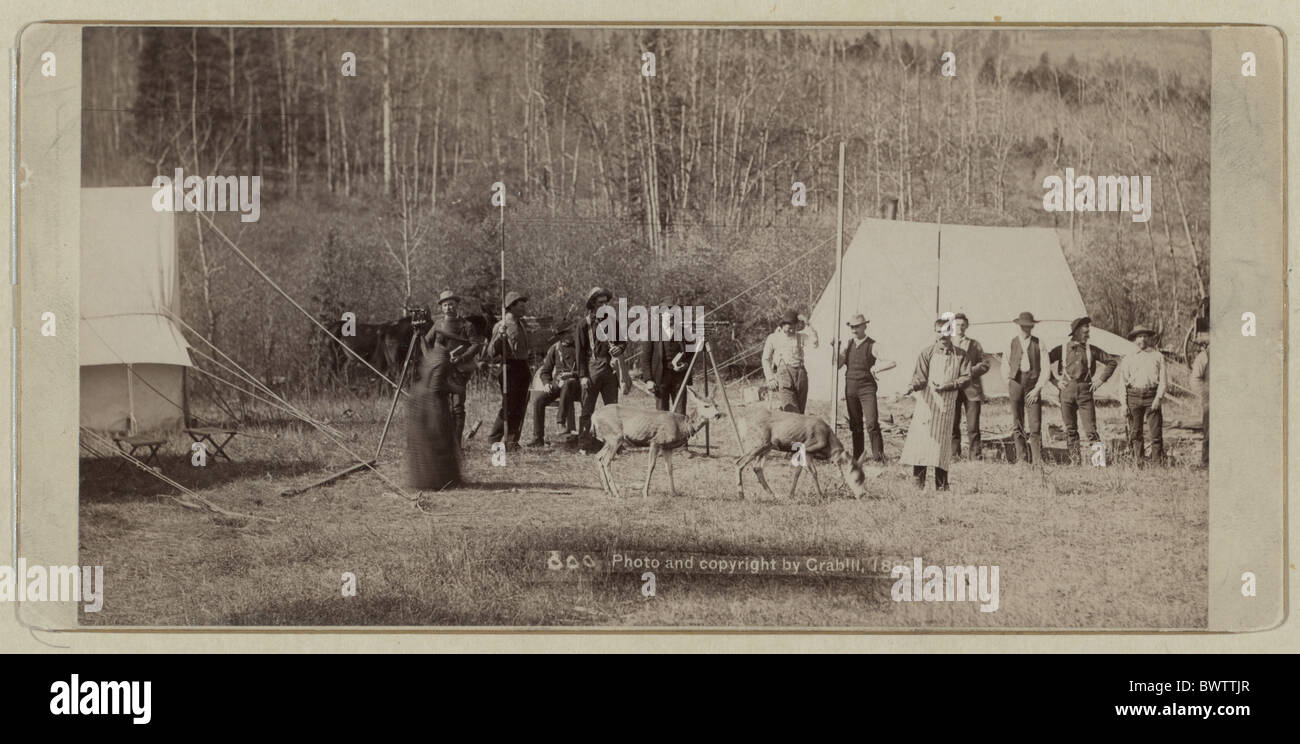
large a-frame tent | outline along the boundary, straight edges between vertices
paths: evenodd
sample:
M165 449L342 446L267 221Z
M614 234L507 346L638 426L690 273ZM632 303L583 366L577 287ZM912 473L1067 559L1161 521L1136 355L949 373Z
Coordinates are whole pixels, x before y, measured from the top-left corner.
M965 226L866 218L860 226L842 260L843 279L839 334L842 342L852 336L844 323L858 311L869 319L868 335L877 341L878 354L899 364L879 377L879 394L898 394L908 387L918 354L935 340L933 326L936 315L936 285L939 311L964 312L970 319L969 336L981 342L986 354L995 355L982 383L987 397L1006 397L1006 386L1000 374L1000 354L1018 330L1012 320L1022 311L1031 311L1039 322L1034 332L1049 349L1068 340L1070 320L1088 314L1077 285L1067 265L1057 234L1052 228ZM811 400L830 400L831 372L831 346L835 337L835 301L837 276L833 276L809 318L820 337L821 348L807 355ZM1120 356L1137 349L1130 341L1093 326L1089 343ZM1101 388L1099 397L1117 399L1123 388L1113 379ZM1048 384L1046 397L1055 401L1056 389ZM843 374L841 370L839 394L843 393Z
M165 311L180 315L174 213L152 209L153 188L87 188L81 190L80 303L79 346L80 374L80 424L91 430L131 434L183 428L186 415L186 370L192 364L184 337Z

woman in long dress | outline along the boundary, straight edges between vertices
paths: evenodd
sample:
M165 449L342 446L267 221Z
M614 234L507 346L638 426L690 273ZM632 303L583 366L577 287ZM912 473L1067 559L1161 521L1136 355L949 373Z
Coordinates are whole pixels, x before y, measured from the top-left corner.
M927 467L935 467L935 484L937 490L948 490L948 470L952 455L952 427L956 411L957 391L969 384L972 378L970 363L963 352L952 344L951 337L943 333L945 321L940 319L936 321L936 343L922 351L918 358L911 385L905 393L920 392L899 462L913 466L913 474L919 487L924 488Z
M419 378L413 383L407 407L407 434L408 486L422 490L441 490L461 484L460 455L452 407L452 395L464 393L466 381L463 373L456 365L463 361L457 356L471 345L457 325L445 318L420 338L422 352Z

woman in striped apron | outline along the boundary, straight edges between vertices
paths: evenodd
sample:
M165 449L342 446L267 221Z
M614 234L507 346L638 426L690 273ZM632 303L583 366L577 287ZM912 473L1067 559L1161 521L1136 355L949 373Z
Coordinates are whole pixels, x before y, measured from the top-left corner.
M950 323L941 318L935 322L936 342L922 351L918 358L911 384L905 394L919 393L900 462L913 467L913 473L918 487L924 488L927 467L935 467L935 484L937 490L948 490L948 470L952 455L952 427L956 411L957 391L969 384L972 378L969 359L952 343L950 335L943 332L951 329Z

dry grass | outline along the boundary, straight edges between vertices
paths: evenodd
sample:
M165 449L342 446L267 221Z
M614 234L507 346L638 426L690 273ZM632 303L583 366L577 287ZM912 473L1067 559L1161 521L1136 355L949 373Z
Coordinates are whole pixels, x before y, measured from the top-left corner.
M649 500L638 496L645 454L624 454L613 466L629 497L617 503L602 495L591 459L561 448L512 454L506 468L492 468L485 440L491 406L481 397L471 401L470 420L486 419L465 463L473 486L407 500L368 472L289 498L277 493L347 466L352 460L307 426L260 425L229 447L237 462L192 468L176 440L164 452L164 472L229 510L280 518L279 524L218 518L181 509L163 497L169 487L129 467L114 475L114 462L82 458L81 563L106 566L104 611L82 616L85 623L117 625L814 626L828 627L1200 628L1207 617L1207 473L1189 466L1141 470L1119 461L1106 468L1050 468L1054 495L1021 470L1002 463L957 463L951 493L916 492L903 467L894 465L868 484L876 499L849 501L834 469L822 467L822 484L836 490L821 502L806 477L793 501L761 501L751 473L745 474L750 500L733 499L733 439L727 422L713 428L713 457L677 457L678 486L691 496L671 499L661 465ZM624 574L548 582L538 556L549 550L607 555L611 550L752 555L880 556L938 564L1000 565L1000 609L982 614L975 603L895 603L887 579L657 575L657 597L645 599L637 576ZM385 399L311 403L312 412L356 439L348 445L368 457L378 437ZM399 413L380 464L383 471L402 483L404 422ZM774 489L782 495L789 486L790 469L774 455L766 468ZM991 404L983 416L985 433L1005 429L1005 407ZM1103 437L1123 435L1117 411L1103 408ZM341 597L341 574L357 575L357 597ZM1195 460L1199 439L1176 445L1176 454ZM896 458L902 438L889 434L886 450ZM885 409L902 420L911 404ZM1188 409L1167 414L1167 419L1194 418ZM1060 422L1053 408L1044 417Z

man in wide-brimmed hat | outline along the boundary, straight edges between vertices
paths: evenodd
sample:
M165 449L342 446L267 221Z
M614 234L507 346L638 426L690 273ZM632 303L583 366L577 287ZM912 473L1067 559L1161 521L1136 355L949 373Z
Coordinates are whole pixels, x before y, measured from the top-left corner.
M677 398L676 413L686 414L686 395L678 395L683 384L690 384L694 371L690 361L696 352L688 351L683 326L682 307L675 299L669 298L655 307L656 311L650 322L657 325L658 340L648 340L641 342L638 363L642 379L646 382L649 392L655 396L657 410L668 411L675 396Z
M1080 424L1089 444L1100 441L1097 431L1094 394L1114 372L1118 363L1118 358L1089 343L1091 319L1085 315L1072 321L1070 338L1066 343L1055 347L1049 352L1052 374L1056 379L1060 394L1059 399L1063 425L1066 431L1067 444L1070 460L1074 465L1083 462L1080 451Z
M781 317L778 328L766 338L762 354L762 364L768 388L772 393L768 404L774 409L804 413L808 392L808 378L804 363L805 348L818 349L818 337L816 332L807 322L807 318L791 309Z
M1032 313L1025 310L1014 321L1021 331L1012 338L1003 356L1001 374L1007 386L1013 426L1013 440L1018 463L1026 464L1031 462L1038 467L1042 467L1042 392L1049 379L1050 360L1047 348L1033 332L1037 322Z
M468 379L474 358L482 351L485 341L475 333L473 325L460 316L460 299L450 288L441 292L438 298L438 306L442 313L442 320L449 322L447 327L457 329L458 334L470 342L453 353L451 361L455 364L464 378ZM451 394L451 402L457 442L462 442L465 422L466 391Z
M958 457L961 453L961 424L963 411L965 412L966 426L970 445L968 451L971 459L981 459L980 413L984 397L981 378L990 368L981 345L978 341L965 335L970 321L963 311L953 315L952 330L952 341L954 346L968 357L971 367L971 383L957 392L956 407L954 414L952 435L953 439L953 456Z
M507 292L503 302L504 314L494 328L489 347L494 359L502 361L505 378L503 389L503 400L489 438L492 443L504 441L507 449L518 449L523 422L527 411L531 378L529 366L529 341L523 319L528 297L516 291Z
M1121 398L1122 409L1126 414L1130 450L1136 462L1142 463L1144 455L1144 441L1150 444L1149 462L1162 465L1164 456L1162 432L1163 418L1161 406L1167 387L1167 369L1163 355L1155 346L1156 330L1137 324L1130 333L1128 338L1137 345L1138 350L1122 358L1116 372L1126 391Z
M594 412L598 396L605 405L617 403L619 398L619 377L613 361L623 353L625 344L614 338L603 338L598 313L602 307L610 304L614 297L608 289L597 286L588 291L585 306L585 314L574 329L574 344L577 360L579 377L582 394L582 403L579 420L580 444L589 448L591 444L591 417Z
M545 408L558 399L557 424L564 433L575 431L574 405L579 401L581 390L571 325L561 325L554 329L547 352L536 376L531 403L533 418L533 438L524 445L528 447L546 446L545 433Z
M854 458L861 460L865 451L864 439L869 438L873 460L878 464L884 462L883 438L878 416L877 384L876 375L896 366L896 362L879 357L875 340L867 336L868 319L859 312L846 321L853 334L852 338L843 342L838 354L838 365L845 368L845 394Z

